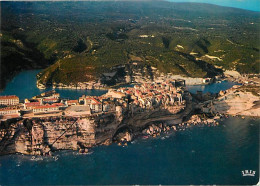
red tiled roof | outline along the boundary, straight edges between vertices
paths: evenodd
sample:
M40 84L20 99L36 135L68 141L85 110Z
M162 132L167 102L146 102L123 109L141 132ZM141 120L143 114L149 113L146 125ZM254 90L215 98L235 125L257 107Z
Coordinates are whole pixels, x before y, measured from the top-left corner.
M96 103L94 104L101 104L101 102L94 98L91 97L86 99L92 100Z
M78 100L69 100L66 102L71 103L78 103Z
M129 90L126 91L127 94L131 94L132 92Z
M139 103L139 101L138 100L134 100L134 103Z
M55 105L43 105L41 106L37 106L33 108L35 109L48 108L54 108L58 106Z
M18 117L19 115L20 114L16 114L12 113L13 114L6 114L5 116L9 118L12 117Z
M64 106L64 104L62 103L55 103L51 105L58 106Z
M45 98L42 100L47 101L55 101L59 99L55 98Z
M92 100L97 104L101 104L101 102L94 98Z
M4 111L13 110L20 110L17 108L13 108L8 107L4 108L0 108L0 111Z
M6 96L0 96L0 99L20 99L15 95L8 95Z
M25 103L26 108L27 107L32 106L36 106L40 105L40 102L32 102L28 103Z

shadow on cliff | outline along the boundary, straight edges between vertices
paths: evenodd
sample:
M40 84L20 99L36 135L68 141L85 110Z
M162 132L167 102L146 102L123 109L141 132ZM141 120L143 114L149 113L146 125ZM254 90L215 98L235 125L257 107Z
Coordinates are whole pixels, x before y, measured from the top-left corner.
M133 114L129 111L125 112L124 115L124 120L118 126L114 132L112 136L112 140L116 142L117 135L121 133L128 132L129 132L135 135L140 134L142 130L149 126L153 124L157 125L161 123L167 123L167 125L171 125L183 123L185 117L187 119L191 116L190 114L191 112L186 113L185 109L173 114L169 110L165 109L151 109L143 112L137 112Z

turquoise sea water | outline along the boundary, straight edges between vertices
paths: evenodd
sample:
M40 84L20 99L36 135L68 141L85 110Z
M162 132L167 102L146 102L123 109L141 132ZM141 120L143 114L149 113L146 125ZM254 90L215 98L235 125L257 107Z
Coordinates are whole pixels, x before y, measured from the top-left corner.
M186 85L187 90L190 92L195 94L198 91L202 91L204 93L210 92L211 93L217 93L221 91L221 90L225 90L229 89L235 85L239 84L238 83L227 81L223 81L220 83L215 83L207 85Z
M260 11L260 0L169 0L167 1L174 2L192 2L207 3L214 4L222 6L232 7L244 9L249 10L256 11Z
M53 157L37 157L33 161L32 156L18 155L14 155L0 156L0 185L58 185L117 184L160 184L167 185L208 184L249 185L256 184L259 179L259 124L260 120L255 120L251 118L242 119L234 117L222 121L220 125L215 127L204 126L204 127L195 126L187 130L165 135L155 139L137 139L126 147L118 146L114 144L110 146L102 146L91 149L91 153L86 155L82 155L72 151L66 151L56 152ZM17 94L20 98L30 97L41 92L35 85L35 76L38 71L25 71L16 76L7 86L5 90L0 94ZM188 87L190 91L195 91L199 89L205 92L216 92L220 90L224 90L233 86L233 83L226 82L204 86L194 86ZM61 96L75 98L83 92L74 90L64 90L60 90ZM256 171L255 177L242 177L242 170L251 170ZM81 91L94 95L99 92Z

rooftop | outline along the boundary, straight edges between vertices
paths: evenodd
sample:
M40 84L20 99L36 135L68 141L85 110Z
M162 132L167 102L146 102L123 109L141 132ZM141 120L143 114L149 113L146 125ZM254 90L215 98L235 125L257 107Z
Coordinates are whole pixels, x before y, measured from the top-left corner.
M0 108L0 111L15 110L21 110L19 108L15 107L6 107L4 108Z
M20 99L15 95L9 95L5 96L0 96L0 100L3 99Z
M47 108L54 108L59 106L55 105L43 105L41 106L37 106L33 108L35 109L39 109L44 108L42 109Z

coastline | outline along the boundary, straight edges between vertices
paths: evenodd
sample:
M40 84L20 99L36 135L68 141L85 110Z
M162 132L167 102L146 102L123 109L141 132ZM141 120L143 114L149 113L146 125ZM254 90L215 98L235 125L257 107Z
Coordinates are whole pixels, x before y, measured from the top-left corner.
M111 143L119 131L126 130L132 130L134 135L138 130L151 122L174 120L178 123L182 121L183 117L188 115L192 110L191 98L189 94L183 92L183 87L175 86L175 82L168 82L163 84L159 83L137 85L133 88L121 88L117 90L112 90L103 96L97 97L81 96L75 106L69 104L70 99L63 102L59 98L59 94L54 92L47 92L34 97L32 101L26 99L24 104L19 103L21 108L23 112L28 112L21 117L8 119L2 121L0 135L1 139L0 144L0 154L13 153L19 152L25 154L40 155L49 154L52 150L71 149L78 149L85 152L87 148L105 143ZM51 105L45 102L50 100L55 102ZM3 96L1 99L6 100L8 97ZM155 89L147 91L151 86ZM57 111L57 117L52 113ZM66 107L62 110L57 107ZM19 97L14 97L19 102ZM4 112L8 107L5 108L1 111ZM61 103L54 103L59 100ZM29 109L34 113L29 113ZM79 105L83 100L83 104ZM50 109L47 114L47 109Z
M169 115L169 108L147 111L135 116L129 115L128 110L119 110L114 113L102 114L98 114L90 116L67 116L45 117L39 116L38 119L35 117L20 119L13 123L9 120L5 120L12 125L11 129L1 129L2 138L0 146L3 148L3 140L8 132L12 131L10 140L12 141L11 146L13 146L8 153L1 152L2 155L7 154L18 153L33 155L50 155L52 151L63 150L76 150L82 153L87 153L92 147L102 145L109 145L113 143L125 146L137 137L145 138L156 137L168 131L174 131L183 130L194 125L217 126L224 117L240 116L243 120L245 116L253 116L259 119L259 111L260 107L255 108L254 102L260 98L247 92L243 89L241 89L242 85L234 85L230 90L220 92L217 98L208 97L204 94L205 98L210 100L199 101L197 95L192 98L188 92L184 98L186 102L186 106L175 113ZM228 102L232 95L245 94L248 96L237 97L244 102L251 106L249 107L243 107L238 112L234 112L237 107L232 108L232 103L230 107L233 112L228 109L221 111L216 109L216 104L223 104L223 97L227 97L224 102ZM49 145L45 146L46 131L53 131L49 127L53 127L61 124L62 128L54 129L60 134L47 134L47 136L52 136L50 141L60 141L58 146ZM69 128L68 134L62 132L74 123L63 123L69 118L78 124L73 130ZM34 132L27 131L24 124L25 120L34 123L31 128L35 127ZM25 132L20 140L13 139L12 135L16 134L17 129L21 130ZM36 144L29 140L34 138L41 142ZM30 150L26 149L25 143L30 146ZM45 125L45 119L52 122ZM245 83L243 86L247 87L251 84ZM254 110L248 111L252 106ZM62 135L67 135L66 140ZM36 120L44 122L37 123ZM245 97L250 100L243 100ZM239 102L236 100L233 104ZM254 85L259 87L259 84ZM255 99L250 99L251 96ZM214 110L212 105L215 105Z
M80 153L74 150L63 150L54 152L51 156L37 156L18 154L0 156L1 169L6 171L2 178L3 185L28 185L28 183L38 185L40 179L44 185L61 184L61 183L73 185L91 185L108 184L115 185L123 180L127 179L123 184L135 184L135 182L146 185L155 183L151 175L155 175L159 183L166 185L177 184L187 184L191 183L204 185L214 183L219 184L223 183L223 178L226 180L224 184L232 184L237 185L242 184L241 171L241 167L248 166L253 170L258 171L259 158L257 153L250 153L258 151L259 124L259 119L255 120L247 117L244 120L239 117L231 117L219 122L218 126L212 127L205 125L198 125L182 130L176 132L172 129L155 138L151 137L144 139L140 136L127 143L127 146L119 146L114 143L109 146L99 146L91 148L88 153ZM187 171L196 177L192 180L183 173ZM259 180L257 176L248 179L255 180L249 183L253 185ZM225 168L231 172L236 173L236 177L223 171ZM213 166L218 168L210 168L203 172L209 165ZM133 178L132 174L137 174L141 176ZM207 177L207 180L200 180L201 177ZM113 170L118 170L119 174L115 174ZM233 156L236 151L239 156ZM218 177L212 175L217 172ZM185 169L180 169L185 165ZM175 171L175 176L171 177ZM14 175L18 179L13 179ZM111 177L116 178L111 181ZM162 171L166 169L170 171ZM56 174L60 176L52 176Z
M153 121L162 120L168 121L169 120L179 123L182 119L186 112L190 112L190 109L175 115L170 114L165 110L153 111L153 114L159 114L161 118L147 118L146 113L140 114L132 118L124 115L127 113L120 113L120 112L108 114L99 114L91 116L81 117L83 116L75 117L69 117L69 116L37 118L25 119L14 121L7 120L6 123L11 122L8 128L4 129L0 129L0 133L2 137L0 146L1 148L1 155L7 154L18 153L34 155L50 155L50 152L64 149L78 150L82 153L86 153L89 148L99 145L108 145L115 141L116 136L122 131L126 132L131 131L132 135L134 136L140 133L140 128L142 128ZM30 123L31 128L27 128L25 123Z
M258 96L249 91L248 87L254 86L257 88L260 84L259 77L253 78L249 76L242 77L224 76L226 77L213 78L219 81L227 80L241 83L241 85L235 85L231 88L225 91L221 91L216 94L198 92L192 96L187 91L182 95L185 101L183 106L164 106L156 109L152 108L143 110L145 111L132 113L134 107L125 106L112 112L101 113L86 115L78 113L76 115L66 111L64 116L63 112L26 116L2 121L2 126L11 126L11 128L4 128L0 129L0 154L19 153L34 155L40 155L49 154L53 151L69 149L76 150L82 153L87 153L90 148L100 145L109 145L112 143L117 143L124 146L138 136L146 136L143 138L155 137L170 130L177 131L178 129L182 130L193 125L203 125L214 126L218 125L218 121L225 117L234 116L241 116L241 118L248 116L260 117L259 94L258 90ZM69 129L69 134L63 133L69 126L74 124L70 122L66 123L68 118L74 121L77 129ZM158 80L158 83L173 80L166 76ZM114 91L133 89L131 85L129 87L114 89ZM50 145L55 141L61 141L61 146ZM106 93L116 96L122 94L117 93L110 92ZM12 148L7 147L5 140L9 140L9 144ZM184 80L177 80L174 84L177 85ZM30 124L31 128L26 129L26 122ZM54 130L58 133L51 133L55 127L60 126ZM34 137L39 143L32 142ZM35 132L30 131L35 127ZM135 82L135 86L141 86ZM5 153L3 150L9 148ZM52 121L49 123L45 120ZM212 79L209 83L213 83ZM64 139L64 135L68 135Z
M157 82L164 82L173 80L173 79L185 81L186 85L206 85L212 83L216 78L217 77L212 78L206 77L208 78L199 78L193 77L195 78L179 75L175 75L171 73L167 73L167 74L159 72L156 68L152 67L152 73L157 76L142 76L140 72L136 71L133 70L132 75L132 76L125 75L127 76L125 76L120 78L120 80L117 80L115 84L111 85L109 85L105 83L100 83L102 82L102 78L100 77L95 80L91 81L85 82L70 83L69 85L62 83L53 82L51 83L41 83L41 79L37 78L36 85L38 89L43 90L51 87L54 89L76 89L85 90L83 89L90 90L94 89L101 90L105 90L122 86L122 85L126 85L141 84L148 82L148 83Z

